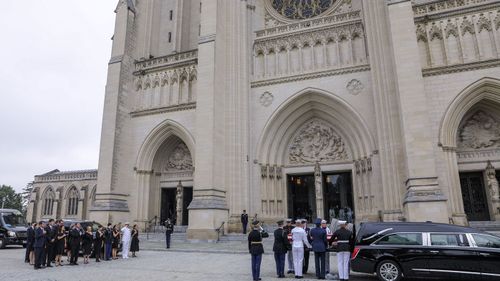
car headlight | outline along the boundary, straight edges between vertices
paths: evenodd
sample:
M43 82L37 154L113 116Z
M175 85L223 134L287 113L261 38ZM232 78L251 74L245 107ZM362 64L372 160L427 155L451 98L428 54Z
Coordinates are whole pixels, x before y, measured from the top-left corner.
M11 237L15 237L16 235L17 234L13 231L8 231L8 235Z

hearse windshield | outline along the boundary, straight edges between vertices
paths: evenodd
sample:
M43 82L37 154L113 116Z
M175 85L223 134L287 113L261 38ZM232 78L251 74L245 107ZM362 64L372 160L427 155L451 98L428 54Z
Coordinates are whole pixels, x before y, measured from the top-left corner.
M27 223L23 216L19 213L1 213L1 217L3 221L5 227L14 227L25 226L28 224Z

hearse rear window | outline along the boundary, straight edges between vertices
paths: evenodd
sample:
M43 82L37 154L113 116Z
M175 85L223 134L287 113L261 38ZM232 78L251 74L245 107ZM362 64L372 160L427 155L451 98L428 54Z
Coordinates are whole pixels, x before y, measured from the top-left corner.
M495 248L500 248L500 238L488 235L480 234L472 234L473 237L478 247Z
M436 246L469 246L468 242L464 234L431 234L431 245Z
M381 245L422 245L422 234L420 233L395 233L383 237L374 244Z

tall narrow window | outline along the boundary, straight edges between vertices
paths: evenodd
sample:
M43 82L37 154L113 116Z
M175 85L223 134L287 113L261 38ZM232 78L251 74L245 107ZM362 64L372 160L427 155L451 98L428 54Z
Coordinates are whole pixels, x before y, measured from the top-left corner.
M169 14L169 18L171 22L173 19L173 10L170 10Z
M77 191L76 187L73 187L69 190L68 197L67 214L70 215L77 215L78 213L78 202L79 198L78 189Z
M168 42L171 43L171 38L172 40L171 36L172 38L172 34L170 31L168 34Z
M42 215L44 216L48 216L53 215L53 207L55 198L55 194L50 186L45 192L42 201Z

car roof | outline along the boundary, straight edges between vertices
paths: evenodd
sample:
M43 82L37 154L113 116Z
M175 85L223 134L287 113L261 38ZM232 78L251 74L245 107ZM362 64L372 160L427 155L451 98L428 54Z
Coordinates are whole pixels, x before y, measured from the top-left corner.
M356 240L358 244L368 244L384 235L397 232L423 232L460 233L485 233L481 231L470 227L447 224L427 222L364 222L366 223L361 223L359 232L357 234Z

